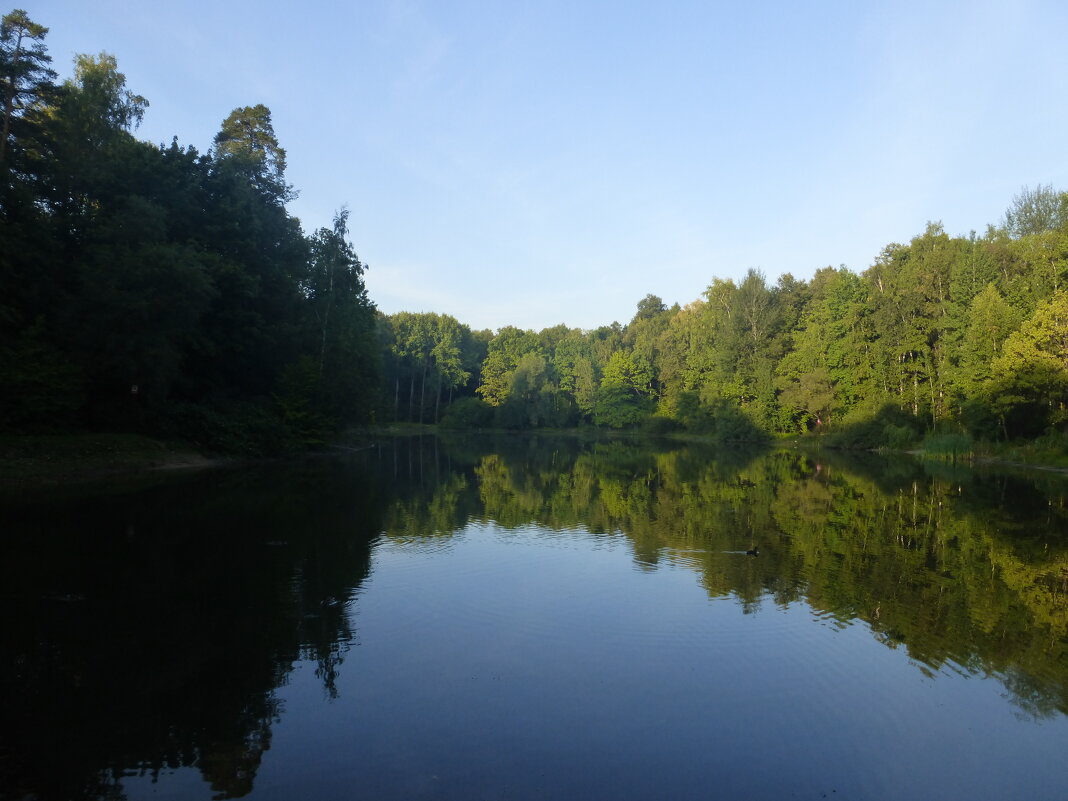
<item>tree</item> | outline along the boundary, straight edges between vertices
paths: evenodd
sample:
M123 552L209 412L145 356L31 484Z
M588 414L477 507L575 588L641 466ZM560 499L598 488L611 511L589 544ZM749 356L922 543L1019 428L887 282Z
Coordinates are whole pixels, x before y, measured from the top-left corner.
M67 83L69 99L64 113L73 123L77 134L89 148L99 147L114 137L116 133L137 128L143 119L145 111L149 105L148 100L126 89L126 76L119 72L116 57L103 51L97 56L80 54L75 57L74 80Z
M335 214L332 229L321 228L310 238L311 256L308 275L302 288L312 309L317 324L319 345L318 372L321 377L326 356L328 337L331 333L331 317L336 307L343 307L353 302L366 307L368 302L362 276L364 268L348 240L348 209L341 209Z
M968 395L975 396L984 384L992 378L992 366L995 359L1000 355L1003 342L1017 326L1018 320L1013 310L1004 300L992 282L975 297L969 310L969 322L960 346L960 364L962 372L962 383Z
M573 330L557 343L553 355L552 364L558 377L560 390L572 399L583 416L592 414L598 382L595 365L596 357L588 337L579 330Z
M511 390L511 378L523 354L541 351L538 335L531 331L524 331L511 326L506 326L500 330L490 343L488 352L482 368L482 381L477 391L488 404L499 407L507 398Z
M270 110L262 104L234 109L224 121L221 129L214 139L215 154L217 159L234 164L240 170L246 172L256 185L278 201L283 203L295 197L290 186L285 184L286 152L280 145L274 131Z
M639 364L625 351L616 351L605 367L594 408L594 421L599 425L620 428L636 425L651 411L652 405L645 396L651 377L648 369Z
M374 338L375 309L368 296L363 277L365 269L348 238L348 210L342 209L335 214L332 228L320 228L309 240L310 257L307 275L301 287L311 318L313 347L317 354L318 393L323 411L338 420L351 421L365 416L372 402L371 386L378 373L378 358Z
M1068 194L1054 191L1051 186L1038 184L1033 190L1025 186L1013 199L1004 216L1003 227L1011 237L1018 239L1028 235L1036 234L1063 228L1068 222Z
M41 109L38 115L42 131L40 150L32 167L44 195L42 200L53 216L58 236L79 242L92 220L95 205L130 193L132 176L158 155L155 148L132 137L130 131L140 123L149 104L145 98L127 89L125 75L119 71L115 57L105 52L95 56L80 54L74 58L74 75L57 90L54 102Z
M464 385L471 378L471 373L465 369L463 348L465 336L465 328L454 318L448 315L437 315L434 335L434 344L431 353L438 379L435 400L435 422L440 418L440 402L443 388L448 388L451 397L454 390Z
M986 383L985 390L991 406L1001 419L1006 436L1018 434L1034 435L1041 432L1046 425L1063 423L1068 417L1068 293L1060 291L1037 308L1035 313L1004 341L1001 354L993 360L991 376Z
M553 423L553 405L552 400L553 390L548 380L548 363L542 354L536 351L530 351L521 355L509 378L509 390L506 400L497 408L496 417L499 423L508 428L526 428Z
M43 43L49 29L32 21L23 9L16 9L0 19L0 93L3 105L3 119L0 134L0 163L4 163L13 119L30 104L39 99L51 85L57 74L47 66L51 61Z
M667 310L667 308L661 298L653 294L647 294L638 304L634 320L647 319L653 318Z

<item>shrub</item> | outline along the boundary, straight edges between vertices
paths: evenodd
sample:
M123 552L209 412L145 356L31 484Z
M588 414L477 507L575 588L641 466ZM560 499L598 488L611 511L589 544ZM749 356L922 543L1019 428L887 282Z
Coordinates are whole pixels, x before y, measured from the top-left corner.
M253 457L276 456L299 451L303 444L298 433L289 428L275 409L265 405L235 402L223 405L203 405L187 403L170 403L162 412L159 428L163 434L188 440L209 451Z
M641 425L641 429L644 433L652 435L664 435L679 431L683 428L682 424L676 420L663 415L658 414L646 418Z
M470 429L485 428L490 426L494 417L494 408L481 399L473 397L464 397L456 400L448 406L442 416L440 423L441 427L456 429Z
M849 449L868 450L883 448L903 449L919 440L923 429L924 419L911 415L892 405L885 405L870 417L850 420L835 431L827 435L826 442L832 446Z
M961 433L930 434L923 440L921 447L925 456L955 461L960 458L967 458L974 454L975 445L971 436Z

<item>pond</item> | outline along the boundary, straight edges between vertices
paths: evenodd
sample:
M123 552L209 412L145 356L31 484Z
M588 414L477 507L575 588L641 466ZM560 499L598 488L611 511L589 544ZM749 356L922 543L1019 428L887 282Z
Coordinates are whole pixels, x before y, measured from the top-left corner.
M870 457L537 436L385 439L358 453L1 498L4 620L0 669L5 708L0 739L0 799L681 799L1068 798L1068 479L1050 474L1009 475Z

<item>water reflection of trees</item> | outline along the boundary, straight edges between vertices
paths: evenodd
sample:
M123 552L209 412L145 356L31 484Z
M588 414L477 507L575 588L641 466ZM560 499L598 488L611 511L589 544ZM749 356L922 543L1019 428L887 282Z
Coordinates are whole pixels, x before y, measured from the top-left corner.
M637 568L653 571L666 562L691 568L710 596L736 598L748 612L765 605L803 602L841 626L862 620L886 646L905 650L920 668L996 675L1024 714L1046 716L1068 712L1068 511L1060 478L1023 479L903 461L779 452L741 452L617 441L584 443L572 437L506 437L483 440L396 439L350 460L211 474L142 491L20 505L5 512L3 586L7 623L0 637L0 683L6 703L0 738L0 784L12 798L65 799L122 798L122 781L131 771L153 775L181 767L198 768L220 799L248 794L280 713L277 694L298 660L314 660L326 694L334 693L353 632L351 608L368 571L373 538L447 538L473 520L519 528L532 522L559 530L579 529L629 539ZM738 554L756 544L759 559Z
M315 660L326 693L333 692L339 665L353 636L345 606L368 573L371 538L379 532L380 500L365 470L312 463L297 467L217 473L140 492L22 506L9 513L5 533L4 602L8 610L0 672L6 708L0 744L0 783L13 798L62 799L123 798L122 779L135 774L154 776L179 767L197 767L219 798L237 798L249 792L279 712L276 693L298 660Z
M997 676L1025 712L1039 716L1068 711L1068 515L1062 478L1040 476L1037 480L864 456L786 452L734 452L693 446L652 448L622 441L582 444L573 439L544 437L539 442L517 438L497 440L480 453L470 441L450 459L449 469L434 468L443 480L402 489L387 515L387 532L417 537L420 531L446 536L471 520L492 520L507 528L536 523L559 530L581 528L594 532L618 532L630 540L638 567L652 569L665 560L692 568L711 597L736 597L748 612L765 603L786 604L802 601L841 626L862 620L887 647L904 648L923 671L954 670ZM443 462L442 444L435 455L425 443L407 456ZM761 551L757 560L737 554L756 545Z

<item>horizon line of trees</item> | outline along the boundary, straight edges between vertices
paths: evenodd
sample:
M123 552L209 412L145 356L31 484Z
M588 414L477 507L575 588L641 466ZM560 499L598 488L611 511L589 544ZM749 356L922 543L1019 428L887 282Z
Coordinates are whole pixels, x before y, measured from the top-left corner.
M82 428L133 430L188 438L214 449L262 453L321 442L342 424L367 420L375 403L379 369L374 306L367 294L362 265L348 237L348 211L340 209L331 225L306 234L284 206L296 194L285 178L286 155L273 130L270 110L261 104L237 108L226 118L207 153L177 142L156 146L133 136L150 102L129 89L113 55L75 55L73 76L59 84L44 43L48 30L18 8L0 19L0 178L0 432Z
M73 76L58 84L44 42L48 30L17 9L0 19L0 402L0 431L106 428L175 435L221 450L256 452L321 443L342 426L374 419L513 429L585 426L695 431L727 439L757 439L777 434L831 432L845 444L899 446L933 432L1006 440L1063 430L1068 420L1068 195L1043 185L1020 192L1001 221L982 234L950 237L937 222L906 244L890 244L864 272L826 266L805 282L785 273L773 285L756 269L738 281L714 278L699 300L669 307L653 294L642 298L631 321L585 330L559 325L537 332L510 327L480 332L443 313L378 314L366 291L363 266L349 240L347 211L308 236L284 207L295 193L285 179L286 156L263 104L237 108L227 117L206 154L177 142L157 146L134 138L149 101L129 89L113 55L76 55Z
M982 234L950 237L937 222L906 244L888 244L869 268L858 274L843 266L822 268L807 282L786 274L770 285L762 272L750 268L742 280L714 278L699 300L669 307L655 294L642 298L631 321L585 330L560 325L536 331L507 326L495 331L474 331L446 314L379 314L379 338L389 395L378 401L383 417L399 421L434 422L461 428L513 428L592 426L666 431L684 429L728 439L755 439L778 434L828 432L844 445L901 446L932 433L957 433L988 440L1034 437L1065 428L1068 410L1068 194L1042 185L1020 191L999 223Z

